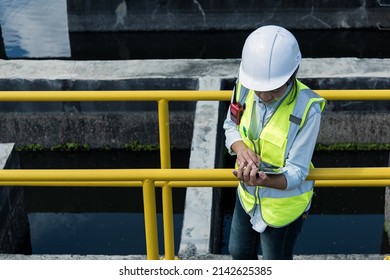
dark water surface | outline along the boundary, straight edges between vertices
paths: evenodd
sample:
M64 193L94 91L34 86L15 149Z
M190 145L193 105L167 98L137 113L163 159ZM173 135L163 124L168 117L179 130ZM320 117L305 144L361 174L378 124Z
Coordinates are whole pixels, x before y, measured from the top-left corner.
M65 35L69 38L69 56L57 56L57 58L75 60L116 60L139 59L217 59L240 58L243 44L252 30L242 30L238 31L155 31L143 32L70 32ZM390 30L364 29L352 29L350 30L291 30L298 40L304 58L343 57L372 58L390 58ZM21 50L13 48L11 58L34 58ZM0 59L7 58L5 53L0 52ZM45 58L43 53L40 58ZM48 53L48 57L54 57ZM53 42L53 45L59 44ZM63 48L63 45L57 47ZM50 40L49 36L46 40Z
M146 254L142 191L139 187L120 188L96 187L25 187L25 197L30 225L30 234L32 254L103 254L107 255L136 254ZM21 152L19 156L22 168L27 169L39 168L44 169L82 168L86 169L135 168L160 168L160 161L159 152L130 152L122 151L55 152ZM175 248L179 248L186 188L173 188ZM172 151L172 168L188 168L189 151L183 150L181 151ZM158 215L159 242L160 252L163 252L161 197L161 188L156 188L156 199Z
M129 59L216 59L239 58L246 38L252 30L242 30L240 31L203 31L181 32L121 32L113 33L107 32L91 33L70 33L70 41L72 52L72 60L99 60L114 59L118 60ZM298 40L304 58L343 57L374 58L390 58L390 31L362 29L354 30L291 30Z

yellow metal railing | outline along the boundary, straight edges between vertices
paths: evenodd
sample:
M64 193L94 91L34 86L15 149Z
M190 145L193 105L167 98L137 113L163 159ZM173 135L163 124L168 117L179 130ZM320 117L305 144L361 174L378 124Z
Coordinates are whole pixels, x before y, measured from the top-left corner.
M67 101L160 101L164 100L169 101L196 101L200 100L211 101L229 101L231 97L231 90L223 90L219 91L213 90L198 91L192 90L155 90L125 91L119 90L117 91L0 91L0 102L15 101L56 101L60 102ZM314 90L328 101L335 100L390 100L390 90Z
M0 170L0 186L53 186L60 187L64 186L119 187L143 187L143 192L146 239L147 259L159 259L155 187L162 187L164 239L165 259L174 259L174 244L172 198L172 187L233 187L237 185L237 180L232 174L230 169L171 169L170 149L169 112L168 101L196 101L200 100L219 101L229 101L231 96L231 91L0 91L0 102L19 101L113 101L157 101L158 105L161 169L144 169L52 170ZM385 167L379 168L318 168L311 170L307 179L316 181L315 185L319 187L334 186L363 186L384 187L390 185L390 168ZM390 90L317 90L318 93L328 100L390 100Z

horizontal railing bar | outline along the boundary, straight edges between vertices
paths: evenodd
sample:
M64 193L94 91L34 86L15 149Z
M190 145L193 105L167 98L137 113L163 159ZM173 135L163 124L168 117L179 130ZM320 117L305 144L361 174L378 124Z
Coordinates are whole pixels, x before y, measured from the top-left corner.
M369 180L315 180L315 187L383 187L390 186L390 179L373 179ZM214 182L206 181L195 181L191 182L185 181L177 181L169 182L168 185L174 188L191 187L237 187L237 181L236 180L232 181L212 181ZM160 186L157 181L155 186Z
M362 179L360 180L375 179L390 179L390 167L345 167L343 168L316 168L312 169L307 177L308 180L357 180Z
M102 91L0 91L0 101L4 102L8 102L12 101L17 102L24 102L28 101L33 102L37 101L42 102L86 101L156 101L165 99L169 101L197 101L201 100L212 101L229 101L231 98L231 90L200 90L138 90L126 90L110 91L104 90ZM390 90L366 89L360 89L358 90L350 89L348 90L314 90L319 94L328 100L390 100Z
M382 100L390 100L390 90L380 90L374 89L376 90L363 89L359 90L349 89L347 90L313 90L317 93L326 99L330 101L338 101L349 100L347 101L356 100L373 100L377 101Z
M236 177L232 174L231 169L14 169L10 170L0 170L0 185L7 185L14 181L19 183L36 181L43 182L47 181L52 182L58 181L67 182L112 182L135 181L140 182L140 178L146 178L153 181L197 181L201 182L226 181L236 181ZM311 170L307 178L309 180L338 180L342 181L349 180L390 180L390 167L352 167L350 168L316 168Z
M168 90L151 90L129 91L123 91L119 90L117 91L4 91L0 92L0 101L79 101L157 101L165 99L171 101L187 101L210 100L230 100L231 91L188 91L182 90L178 91Z
M230 170L220 169L15 169L11 170L8 170L0 170L0 182L17 180L22 181L90 181L91 179L94 181L138 181L142 178L145 179L147 178L153 181L168 181L177 180L181 181L198 180L207 180L214 181L235 179Z
M390 180L374 179L372 180L316 180L315 183L315 187L385 187L390 186Z
M0 181L0 185L13 186L36 187L92 187L90 188L99 187L111 187L124 188L133 187L142 187L142 182L138 181L7 181L7 183L2 184ZM315 181L315 187L383 187L390 186L390 179L373 179L371 180L319 180ZM237 180L232 181L172 181L168 182L168 186L174 188L201 187L237 187ZM162 187L167 182L156 181L155 183L156 187Z

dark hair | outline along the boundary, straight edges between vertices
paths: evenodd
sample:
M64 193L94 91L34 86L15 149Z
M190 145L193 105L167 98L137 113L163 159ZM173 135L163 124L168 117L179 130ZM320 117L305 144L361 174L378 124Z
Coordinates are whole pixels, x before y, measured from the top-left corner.
M299 67L299 65L292 75L288 80L286 83L288 87L292 82L293 83L292 87L297 87L296 77ZM290 99L288 103L289 104L290 104L294 101L297 96L297 90L292 88L293 95L290 95Z

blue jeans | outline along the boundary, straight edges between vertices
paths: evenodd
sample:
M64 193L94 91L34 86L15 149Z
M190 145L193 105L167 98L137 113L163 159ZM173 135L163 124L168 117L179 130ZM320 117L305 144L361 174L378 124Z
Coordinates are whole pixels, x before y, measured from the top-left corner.
M237 197L232 220L229 243L229 250L233 259L242 260L253 260L258 259L259 244L261 246L263 259L268 260L293 260L293 249L299 234L301 231L306 214L304 214L294 222L282 228L275 228L268 226L263 233L259 233L253 229L250 221L250 217L244 210L241 205L238 197Z

